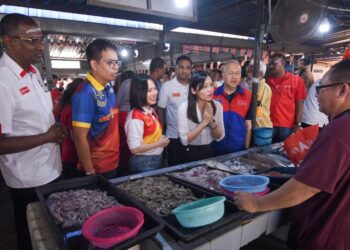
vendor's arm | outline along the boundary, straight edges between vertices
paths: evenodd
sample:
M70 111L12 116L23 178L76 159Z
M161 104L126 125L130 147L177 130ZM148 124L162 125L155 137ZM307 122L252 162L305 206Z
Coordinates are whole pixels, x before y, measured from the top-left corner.
M17 136L13 137L9 136L5 136L5 134L0 134L0 155L6 154L10 154L20 152L31 149L46 143L56 143L54 142L60 143L63 139L65 134L64 129L59 125L54 123L47 132L41 134L29 136Z
M252 122L251 120L247 120L245 121L246 131L246 136L245 145L245 149L248 149L250 145L252 130Z
M292 178L278 189L275 191L265 196L257 198L252 195L253 194L242 192L235 192L235 202L239 209L244 210L251 213L268 211L273 210L291 207L298 205L309 199L321 191L316 188L309 186Z

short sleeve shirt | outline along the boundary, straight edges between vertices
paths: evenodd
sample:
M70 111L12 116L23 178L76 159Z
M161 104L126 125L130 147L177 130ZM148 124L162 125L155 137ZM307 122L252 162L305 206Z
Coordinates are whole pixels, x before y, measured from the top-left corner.
M349 231L350 219L349 206L350 208L350 137L349 129L350 119L350 111L339 117L334 120L322 130L307 155L294 178L299 181L307 185L321 190L322 191L311 198L293 209L292 224L289 237L290 244L297 249L306 249L310 250L323 249L333 249L342 250L349 249L350 243Z
M91 74L87 74L86 81L79 86L72 97L72 123L73 127L89 128L88 138L91 154L91 159L94 165L95 171L98 173L104 173L114 169L119 165L119 140L118 117L118 110L116 106L114 90L109 83L104 86L99 83ZM77 168L81 169L80 164Z
M175 139L179 137L178 130L178 109L180 105L184 102L188 100L189 84L183 85L178 81L176 77L164 83L162 86L159 94L158 107L165 109L166 107L166 122L167 126L166 130L166 134L169 138L173 138Z
M31 65L28 72L22 69L14 60L4 53L0 60L0 133L9 137L38 135L46 132L55 122L52 110L52 102L50 93L42 80L38 69ZM0 155L0 165L1 171L7 185L13 188L31 188L46 184L60 176L62 169L59 147L57 143L46 143L31 149L12 154Z
M301 101L305 99L307 95L306 90L303 79L288 72L284 76L280 78L273 77L269 77L267 80L272 92L271 105L270 109L271 113L270 114L272 122L274 127L279 127L292 128L295 122L296 108L296 102Z

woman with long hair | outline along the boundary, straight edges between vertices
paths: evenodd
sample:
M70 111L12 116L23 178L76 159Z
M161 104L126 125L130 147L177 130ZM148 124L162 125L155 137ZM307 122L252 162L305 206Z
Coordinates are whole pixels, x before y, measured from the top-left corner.
M210 74L204 71L200 71L193 74L190 80L190 89L187 102L182 103L179 107L178 112L178 126L181 143L186 147L186 154L184 155L186 162L190 162L200 160L211 157L212 155L210 143L214 140L220 141L225 135L223 119L223 106L218 102L213 100L214 86L213 80Z
M125 126L125 130L127 138L127 143L132 154L129 163L129 173L132 174L148 171L160 168L162 164L162 154L163 150L169 143L169 139L162 135L162 128L157 115L152 107L156 104L158 92L155 83L146 75L139 75L132 78L130 93L130 104L132 109L128 115Z
M66 89L63 94L60 104L60 121L63 127L66 129L67 133L65 138L62 144L61 156L63 165L63 176L67 178L79 177L79 172L76 167L78 162L78 158L72 138L72 113L71 98L74 93L76 89L85 79L80 78L76 78L69 84L68 84Z

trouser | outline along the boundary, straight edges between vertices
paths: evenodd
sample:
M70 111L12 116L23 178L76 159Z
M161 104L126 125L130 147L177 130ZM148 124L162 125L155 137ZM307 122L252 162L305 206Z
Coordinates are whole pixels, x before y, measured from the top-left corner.
M273 141L271 142L275 143L284 141L287 137L292 134L293 131L292 128L280 127L273 127L274 130L273 135Z
M134 174L153 170L161 168L162 164L162 156L161 154L159 155L132 155L129 161L129 168L130 174Z
M186 159L184 158L185 152L186 154L185 148L182 144L180 140L181 139L178 139L170 138L170 142L168 146L167 145L168 157L168 166L178 165L181 164L186 163Z
M17 242L18 250L32 250L32 245L29 231L28 226L26 209L28 204L33 202L38 201L38 198L35 191L35 187L33 188L14 188L8 187L13 202L14 208L15 223L17 234ZM54 182L61 180L61 177L59 177L53 181Z
M209 145L187 145L189 146L185 146L185 150L184 159L186 162L190 162L197 161L205 159L212 157L213 154L212 153L211 146Z
M117 177L118 172L118 168L116 168L107 172L101 173L96 173L103 176L108 179L112 179ZM81 177L86 176L85 172L81 171L79 171L79 177Z
M79 172L77 168L77 164L70 163L64 162L62 162L63 176L65 178L75 178L80 176Z

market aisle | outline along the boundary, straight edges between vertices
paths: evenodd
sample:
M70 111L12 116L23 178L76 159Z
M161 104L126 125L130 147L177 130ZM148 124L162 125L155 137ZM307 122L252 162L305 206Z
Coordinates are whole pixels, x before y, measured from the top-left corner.
M0 241L0 249L3 250L13 250L17 249L16 242L16 232L14 222L14 217L13 213L12 202L9 194L5 185L5 183L1 174L0 175L0 236L1 234Z

